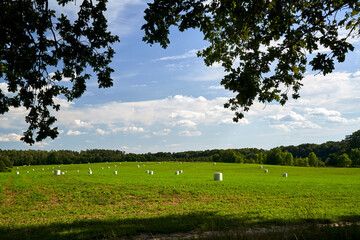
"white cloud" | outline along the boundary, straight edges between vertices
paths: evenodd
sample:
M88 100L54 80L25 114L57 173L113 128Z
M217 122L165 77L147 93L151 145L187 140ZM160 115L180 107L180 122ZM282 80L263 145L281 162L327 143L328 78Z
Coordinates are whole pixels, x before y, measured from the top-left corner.
M306 108L305 110L309 115L322 116L341 116L341 113L337 111L332 110L328 110L325 108Z
M72 136L70 135L74 136L78 135L87 134L85 132L81 132L76 130L77 131L69 130L67 133L67 135L68 135Z
M96 133L100 135L106 135L110 133L108 132L103 130L98 128L97 130L96 128Z
M80 119L75 119L74 122L76 127L80 127L91 128L92 126L91 124L84 121L78 120Z
M358 123L360 122L360 118L354 119L348 119L338 116L332 116L328 117L328 119L331 123L332 122L346 124L351 124Z
M61 108L62 109L60 110L69 108L75 104L74 102L70 102L67 100L62 98L56 97L54 97L54 103L56 104L60 104Z
M198 124L193 121L184 119L185 120L180 120L174 123L173 125L176 126L189 127L193 127L198 126L196 125Z
M289 112L284 115L280 114L269 116L268 118L279 121L304 121L305 119L304 117L299 114L296 113L292 111Z
M179 95L159 100L155 100L138 102L112 102L100 105L93 105L82 108L63 109L61 112L56 114L60 124L72 128L75 120L79 119L83 122L89 123L93 126L102 125L106 125L115 131L127 131L140 132L145 130L142 128L132 127L126 127L116 128L116 126L141 125L150 126L156 124L161 124L169 126L173 126L177 124L189 126L194 126L198 124L215 124L220 123L225 119L232 119L234 113L229 110L223 108L223 104L226 102L227 98L216 98L211 100L201 97L197 98Z
M199 131L183 131L179 133L179 136L189 136L187 137L196 136L200 136L202 133Z
M322 127L317 124L310 122L312 121L308 121L300 122L295 121L293 122L288 122L285 124L270 124L269 126L273 128L274 128L288 132L299 129L321 129Z
M0 142L19 142L21 137L23 136L13 133L9 133L11 134L6 134L0 135Z
M4 94L9 94L7 87L8 89L8 84L6 83L0 83L0 87L1 91L3 91Z
M154 130L153 135L160 136L166 136L172 131L169 129L163 129L159 131L155 131Z
M140 127L131 126L129 127L116 128L111 131L116 132L124 132L137 133L146 131L143 129L145 128Z
M176 60L183 59L197 57L197 52L200 50L192 49L194 50L189 50L189 51L183 54L179 55L164 57L158 59L156 60L161 61Z

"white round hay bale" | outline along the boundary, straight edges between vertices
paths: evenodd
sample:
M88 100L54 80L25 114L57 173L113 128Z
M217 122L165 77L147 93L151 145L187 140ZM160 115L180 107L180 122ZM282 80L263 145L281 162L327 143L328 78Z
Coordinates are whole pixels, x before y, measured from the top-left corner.
M114 165L114 167L117 167L117 165Z
M90 174L92 174L92 170L90 168L88 172Z
M104 168L105 167L100 168L103 170Z
M222 181L223 180L222 173L214 173L214 181Z
M19 167L16 168L19 169Z
M108 169L110 169L110 166L108 166Z
M114 171L114 174L117 175L117 171Z
M268 169L264 169L264 173L268 173Z
M18 170L16 173L18 176L20 174Z
M42 171L44 171L44 168L42 168Z
M179 171L175 171L175 175L179 175Z
M288 177L287 173L283 173L282 176L284 177Z
M139 164L138 166L137 164L137 168L140 168Z
M148 170L146 170L146 172L148 175L150 171Z
M65 173L66 172L62 172L63 176Z
M216 162L214 162L213 165L216 165Z
M56 175L60 175L61 173L61 171L59 170L55 170L54 173Z
M29 171L26 172L29 173Z
M35 171L35 169L32 169L32 171Z
M183 170L179 170L179 173L183 173Z
M261 165L258 167L261 169L264 167Z
M142 166L145 167L145 165Z
M152 171L150 171L149 174L152 175L155 173Z
M76 171L79 172L79 170Z

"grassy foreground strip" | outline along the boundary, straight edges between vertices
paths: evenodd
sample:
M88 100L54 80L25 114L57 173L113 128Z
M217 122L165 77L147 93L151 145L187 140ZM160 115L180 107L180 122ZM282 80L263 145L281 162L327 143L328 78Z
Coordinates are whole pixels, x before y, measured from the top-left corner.
M355 222L360 220L360 169L350 168L309 168L267 165L262 170L256 164L196 163L125 163L108 163L73 165L39 166L15 167L11 173L0 173L0 239L97 239L139 235L143 233L148 234L211 230L215 231L238 228L285 226L314 223ZM214 172L222 172L224 181L213 181ZM57 177L51 172L59 168L64 173ZM180 175L174 175L177 170L184 170ZM154 175L147 174L146 170L154 171ZM288 177L281 177L284 172L288 173ZM92 175L88 174L88 168L92 169ZM112 171L118 171L117 176ZM264 173L265 168L270 172Z

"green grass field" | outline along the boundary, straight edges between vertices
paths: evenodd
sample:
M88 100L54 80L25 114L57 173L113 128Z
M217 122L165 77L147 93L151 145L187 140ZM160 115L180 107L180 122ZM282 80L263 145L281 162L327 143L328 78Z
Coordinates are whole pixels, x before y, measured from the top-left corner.
M310 223L353 222L360 220L360 169L342 168L310 168L264 165L268 173L255 164L195 163L101 163L96 164L41 166L14 167L12 173L0 173L0 239L97 239L137 235L141 233L147 234L213 230L220 230L281 225L294 225ZM214 172L223 172L223 181L213 181ZM67 173L56 177L52 172L56 168ZM154 175L146 174L146 170L154 170ZM173 174L180 169L184 171L179 175ZM92 176L88 174L89 166L93 172ZM288 173L288 178L282 177L283 172ZM117 175L112 174L114 170L118 171Z

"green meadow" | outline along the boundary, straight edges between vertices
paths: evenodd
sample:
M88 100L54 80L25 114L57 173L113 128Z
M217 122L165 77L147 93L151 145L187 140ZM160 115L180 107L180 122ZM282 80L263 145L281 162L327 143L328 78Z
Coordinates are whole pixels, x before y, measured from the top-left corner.
M151 163L117 162L109 163L39 166L14 167L12 173L0 173L0 239L103 239L148 234L235 229L244 229L258 227L287 226L314 223L353 222L360 221L360 168L318 168L265 165L261 170L257 164L197 163L183 163L175 162ZM213 181L215 171L223 173L223 181ZM64 174L57 176L51 172L59 168ZM177 170L184 170L180 175L174 175ZM154 171L153 175L147 174L146 170ZM90 167L93 174L87 174ZM264 173L264 169L268 169L269 173ZM286 172L288 177L281 176Z

